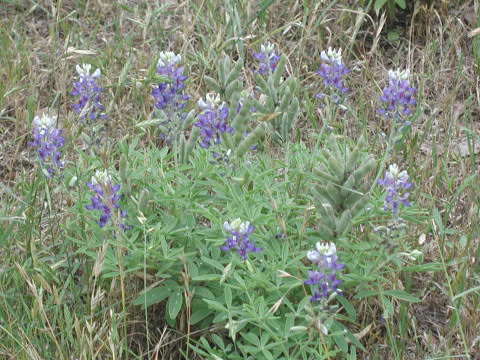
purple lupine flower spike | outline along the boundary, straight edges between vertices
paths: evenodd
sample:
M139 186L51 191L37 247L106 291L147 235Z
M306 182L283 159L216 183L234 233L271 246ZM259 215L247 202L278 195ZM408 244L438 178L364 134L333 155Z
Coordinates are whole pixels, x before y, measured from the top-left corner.
M207 94L205 102L202 98L198 101L199 107L203 110L201 114L198 115L198 122L193 125L200 128L200 135L202 139L200 146L207 149L211 144L218 145L221 141L220 134L225 132L233 134L234 132L233 127L227 125L227 120L229 113L229 109L224 102L220 104L220 97L217 93L215 97L211 94Z
M78 97L77 103L73 104L73 108L80 116L80 120L88 122L93 121L98 118L106 119L108 117L103 113L104 107L100 102L100 94L103 92L104 88L98 86L97 81L101 74L101 72L98 68L90 75L91 65L89 64L84 64L81 66L77 64L76 69L78 76L78 80L74 82L73 87L74 90L70 92L71 96Z
M226 239L225 245L221 247L221 250L226 251L236 248L240 256L246 261L248 252L258 252L262 250L262 248L258 248L254 246L249 237L254 230L254 226L251 226L248 221L244 223L238 218L230 223L226 222L224 224L224 229L230 232L231 236L228 236Z
M91 210L98 210L102 211L100 218L97 222L101 228L105 227L112 214L115 209L118 209L121 218L126 217L126 210L120 210L118 203L117 203L121 196L117 193L120 188L120 185L114 185L108 172L106 171L96 171L96 175L91 178L91 182L87 182L87 186L94 191L95 195L91 197L91 204L85 206L86 209ZM124 228L126 227L122 222L119 227Z
M185 105L185 101L189 100L190 96L183 94L185 82L188 77L183 74L184 67L177 67L181 60L181 55L170 52L164 52L160 52L160 57L157 63L157 73L169 79L171 81L167 83L160 82L155 89L152 90L152 96L156 99L155 107L163 112L167 118L167 122L172 122L172 118L174 114L179 115L180 111L184 109ZM164 134L168 136L169 134Z
M400 172L398 166L395 164L391 164L389 168L385 175L385 179L379 179L377 180L380 185L384 187L387 192L387 194L384 205L384 210L391 210L394 215L398 212L400 202L406 207L410 207L411 205L408 200L410 194L407 190L413 186L413 182L408 182L408 175L405 170Z
M277 55L274 49L274 45L269 42L268 41L267 45L261 45L261 49L259 53L254 52L253 55L254 58L260 61L259 69L254 71L258 72L261 76L266 73L269 74L274 72L277 66L277 63L281 60L281 55Z
M376 110L383 116L400 122L408 126L411 123L404 119L412 114L412 108L416 105L417 101L413 96L417 89L410 86L409 77L410 73L409 69L401 72L399 68L397 71L389 70L389 86L384 88L380 100L385 103L385 107Z
M36 116L33 121L33 141L28 144L37 149L38 155L43 165L48 165L46 176L50 177L55 174L55 167L59 168L63 168L64 164L60 159L60 149L65 143L64 137L61 135L62 131L56 128L57 120L56 116L51 117L43 113L42 117ZM51 156L51 162L49 159Z
M339 294L337 295L342 295L341 290L337 287L342 283L336 276L336 272L344 268L346 264L338 263L338 257L336 253L336 246L332 243L327 244L325 243L317 242L316 246L316 250L308 251L307 256L308 260L317 267L317 270L308 270L309 279L303 282L307 285L320 285L314 288L314 294L310 299L311 302L317 301L327 297L329 292Z
M330 94L320 93L315 96L320 100L329 95L332 96L333 101L336 105L340 102L340 98L348 92L349 88L345 86L343 77L351 71L349 68L348 70L342 60L342 49L340 48L337 50L329 47L327 52L322 51L321 55L322 63L319 70L317 72L324 80L324 84L328 89Z

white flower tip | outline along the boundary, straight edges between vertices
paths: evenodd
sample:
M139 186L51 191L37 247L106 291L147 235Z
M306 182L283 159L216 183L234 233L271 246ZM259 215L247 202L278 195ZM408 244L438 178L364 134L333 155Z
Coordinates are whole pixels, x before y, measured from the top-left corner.
M83 65L78 65L76 66L76 70L80 78L81 79L86 76L90 76L91 64L81 64Z
M342 50L340 47L337 51L335 48L329 47L327 52L323 51L322 51L321 55L321 59L324 61L330 61L339 64L342 62Z
M180 54L176 54L173 52L165 52L161 51L159 55L160 57L157 63L157 66L162 67L178 64L181 60L181 56Z
M95 79L96 78L100 77L101 75L101 71L98 67L93 74L90 76Z
M52 116L51 118L48 114L42 113L42 117L36 116L35 117L33 121L36 126L38 129L45 128L46 128L50 129L55 127L57 123L57 116Z
M392 176L397 177L399 173L399 169L397 165L398 164L391 164L389 167L389 171Z
M208 93L206 96L207 103L208 102L212 104L212 105L216 105L220 103L220 94L216 93Z
M269 41L266 45L262 45L261 48L262 52L263 52L267 54L271 53L274 49L274 45L270 42Z
M198 101L198 103L199 107L203 109L207 108L207 105L205 101L201 98Z
M394 80L407 80L410 74L410 70L408 69L402 71L399 67L397 70L389 70L389 78L393 79Z
M98 170L94 173L96 174L91 178L91 183L94 185L99 185L97 184L106 185L110 182L111 182L111 178L107 170L101 171L102 170Z

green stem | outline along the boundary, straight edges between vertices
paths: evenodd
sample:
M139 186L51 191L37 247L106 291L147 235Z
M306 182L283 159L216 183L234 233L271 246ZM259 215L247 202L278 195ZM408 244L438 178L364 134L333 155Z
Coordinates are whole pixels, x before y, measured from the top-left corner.
M395 137L397 130L394 123L393 123L386 149L383 157L381 161L379 171L378 171L374 181L371 186L370 191L371 193L373 190L378 182L378 180L382 175L385 169L386 162L390 152L393 147L393 140Z

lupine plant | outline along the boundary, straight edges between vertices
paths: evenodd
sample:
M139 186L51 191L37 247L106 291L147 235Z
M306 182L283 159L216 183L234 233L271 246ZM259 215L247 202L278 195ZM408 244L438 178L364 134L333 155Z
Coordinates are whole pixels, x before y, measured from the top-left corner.
M248 252L258 252L262 250L262 248L258 248L254 245L250 239L250 235L254 230L254 226L249 224L251 222L242 222L240 218L238 218L230 223L226 222L224 224L224 229L230 232L231 236L227 237L227 239L224 246L220 247L224 251L228 251L232 249L237 249L238 254L246 261Z
M364 153L366 143L363 137L359 138L353 150L349 149L348 145L342 145L333 135L329 135L326 146L321 149L319 160L319 165L313 169L313 173L318 176L319 183L314 187L314 205L321 218L318 228L321 237L328 241L332 241L343 236L350 228L352 219L363 211L370 198L369 188L365 182L365 178L375 167L375 161L372 156Z
M290 142L300 110L298 79L286 75L287 56L278 54L270 42L253 54L254 69L247 69L256 81L254 90L245 89L242 74L245 62L241 55L235 63L227 55L218 62L216 77L204 76L205 83L214 93L204 92L198 103L198 111L187 109L189 96L185 94L186 77L180 54L161 52L155 69L160 81L151 92L155 102L155 118L135 126L159 125L164 147L146 146L141 134L120 144L119 176L123 185L116 184L108 170L99 171L87 182L89 203L79 202L82 214L94 212L97 225L103 230L109 223L124 229L128 209L134 229L111 241L108 236L102 236L103 245L85 238L88 233L108 235L100 230L88 231L88 224L78 225L76 218L68 223L65 230L79 247L78 254L94 260L94 284L104 271L105 279L120 277L124 334L124 346L128 347L126 299L133 298L133 304L143 307L146 316L150 306L165 303L165 322L172 327L178 326L186 336L186 359L190 349L206 357L202 349L215 348L223 358L248 358L285 359L294 358L327 358L351 355L363 346L341 321L356 323L355 313L349 300L356 291L356 280L363 280L361 273L349 268L355 245L365 248L364 244L355 243L352 228L371 203L370 176L376 165L363 136L354 141L336 134L318 136L318 146L313 150ZM99 69L90 74L91 65L77 66L78 78L71 93L76 99L74 108L85 128L106 117L100 97L103 90L96 84L101 74ZM316 98L339 106L348 90L344 80L349 71L342 60L341 50L322 51L322 63L318 72L327 90ZM408 71L390 73L389 84L381 99L389 104L381 114L396 121L411 114L413 88L408 85ZM44 164L50 158L61 169L60 152L64 140L56 126L56 117L34 118L34 146ZM384 178L377 181L387 192L384 208L396 215L400 204L410 207L408 174L392 164ZM272 159L272 154L262 150L260 139L266 135L284 146L274 150L282 152L282 160ZM200 335L200 340L190 338L192 324L202 329L227 329L230 337ZM214 172L210 156L225 165L235 162L229 174ZM117 167L107 149L100 156L105 169ZM143 279L141 286L132 285L127 297L123 281L133 280L133 274ZM89 294L88 303L91 313L99 303L96 294ZM232 212L240 216L231 222L220 223ZM80 154L88 166L99 160ZM91 336L95 327L93 316L87 326ZM106 246L117 245L117 258ZM334 298L345 307L330 306ZM72 190L81 199L81 189ZM384 278L372 276L379 284ZM342 264L336 248L341 250ZM83 257L79 263L87 267Z
M303 282L307 285L315 285L314 291L314 295L310 298L310 302L321 301L327 298L330 293L335 294L342 295L342 293L338 286L342 283L336 276L336 271L344 268L346 264L338 263L338 257L336 253L336 247L334 243L325 244L327 243L316 242L316 250L312 250L307 253L307 257L310 262L317 267L317 269L308 271L309 279Z
M94 196L91 197L91 204L84 206L88 210L100 210L102 213L99 220L97 222L101 229L104 227L112 216L112 212L117 210L121 218L125 218L127 211L119 209L118 201L122 196L116 192L120 189L120 185L114 185L112 179L107 170L103 171L98 170L91 179L91 181L86 183L89 188L94 191ZM122 223L119 225L122 229L126 226Z
M225 116L227 112L225 108L232 109L237 109L233 111L228 110L228 118L217 124L219 129L215 130L218 135L217 142L223 141L226 148L224 152L231 150L235 156L239 158L256 146L259 140L265 133L265 124L254 117L257 111L253 104L255 100L252 96L241 87L243 82L239 75L244 62L240 59L233 66L229 57L226 57L219 62L218 73L218 81L205 75L205 82L220 94L218 95L207 97L206 101L199 101L199 105L202 109L208 107L208 102L217 101L223 95L225 98L226 104L221 108L223 112L221 115ZM196 126L200 128L203 127L202 122L208 124L208 120L199 116L199 120ZM213 134L213 129L212 131L205 129L206 135ZM206 147L206 145L203 141L201 146Z
M76 65L76 68L78 79L73 84L73 90L69 93L79 101L72 105L74 109L79 116L79 120L88 124L92 124L97 118L106 119L107 115L103 112L104 108L100 101L100 96L104 89L103 87L99 87L97 80L101 75L101 71L97 68L91 75L90 71L92 67L91 64Z
M384 207L385 210L390 210L394 214L398 213L399 204L401 203L407 207L411 207L411 204L407 201L410 194L407 190L411 188L413 184L412 182L408 182L408 173L404 170L400 172L399 167L395 164L391 164L388 171L386 173L384 179L378 179L378 183L383 187L387 193L385 200Z
M261 48L259 53L254 52L253 57L260 62L257 72L261 75L273 73L276 69L277 65L281 58L281 55L277 55L274 49L274 45L269 42L268 41L267 45L261 44Z
M36 149L46 176L50 177L56 174L58 169L65 167L63 163L60 159L60 149L65 143L64 137L61 135L62 131L56 128L57 124L57 116L51 116L44 114L41 116L36 116L33 121L33 141L28 144Z
M224 102L220 103L220 94L213 95L209 94L206 97L206 101L200 99L198 103L202 111L198 116L198 122L193 125L200 128L200 135L202 139L200 146L207 149L211 145L218 145L221 141L220 135L223 133L234 133L234 129L226 123L229 115L229 109Z
M172 141L177 142L178 132L186 118L187 114L184 110L186 104L185 103L190 97L184 93L185 83L188 77L183 74L185 68L177 65L181 62L181 55L170 52L162 52L157 63L157 74L165 78L165 82L160 82L152 91L152 95L155 100L156 115L164 120L160 122L161 132L162 138L166 140L169 145L172 145Z
M257 116L264 116L271 123L272 127L271 135L274 141L280 140L284 141L288 141L298 117L299 109L299 101L297 95L298 80L293 75L285 79L281 76L283 76L287 60L286 55L277 55L273 49L273 45L269 43L266 46L262 45L260 53L255 57L261 61L258 71L254 69L256 85L256 89L264 100L260 101L255 99L253 104L257 112ZM268 57L269 62L268 71L266 69L266 65L265 61ZM265 78L265 74L269 75Z
M341 100L348 92L349 88L345 86L344 80L344 76L350 73L351 70L347 68L342 59L342 50L340 47L338 50L330 48L329 46L328 51L322 51L321 56L322 62L317 72L322 78L327 91L326 93L320 93L316 95L317 99L322 100L325 98L329 99L334 104L339 104Z
M385 107L377 109L379 113L386 118L405 125L409 125L412 123L407 120L412 113L412 109L418 101L412 97L416 93L416 88L411 87L409 79L410 71L407 69L403 71L399 69L395 71L390 70L388 76L389 86L383 89L383 94L380 98L381 101L385 103Z

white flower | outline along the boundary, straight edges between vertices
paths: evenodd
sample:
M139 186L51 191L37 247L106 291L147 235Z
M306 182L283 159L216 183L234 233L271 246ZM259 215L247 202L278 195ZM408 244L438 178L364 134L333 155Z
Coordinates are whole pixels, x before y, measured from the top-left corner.
M39 116L35 116L34 120L33 121L36 126L40 131L44 128L50 129L55 128L55 127L57 123L57 118L58 117L54 116L51 117L44 113L43 113L41 119Z
M394 80L407 80L410 74L410 70L408 69L402 71L398 68L396 71L390 70L389 71L389 78L393 79Z
M209 109L213 110L219 103L220 105L220 94L216 93L208 93L206 96L206 101L204 101L201 97L198 101L198 104L200 108L205 109Z
M317 242L316 245L316 247L319 253L322 255L330 256L336 253L336 248L335 244L331 242L329 243L321 242Z
M309 251L307 254L307 257L312 263L317 264L323 261L324 257L326 257L326 260L328 264L331 260L331 256L335 255L336 253L336 248L335 244L331 243L321 242L317 242L316 245L316 250Z
M98 184L106 186L107 185L110 183L111 183L111 178L107 170L101 171L102 170L97 170L95 174L91 179L91 180L92 185L98 185Z
M261 45L261 52L265 53L266 54L270 54L274 49L274 45L270 42L268 42L267 45Z
M181 56L180 54L176 54L172 52L163 52L163 51L159 53L160 57L157 63L158 68L159 67L163 67L178 64L181 60Z
M321 59L326 62L332 61L333 62L339 65L342 63L342 49L340 48L337 50L330 47L329 47L327 52L323 51L322 51L321 55Z
M408 179L408 173L404 170L400 172L398 167L397 164L393 164L389 166L389 173L386 175L392 179L395 179L407 177Z
M79 76L81 82L85 76L86 77L90 76L94 79L98 78L101 74L101 72L99 68L96 69L92 75L90 75L91 65L92 64L82 64L81 66L79 65L76 66L76 70Z
M308 251L307 256L307 257L313 264L317 264L321 262L322 260L322 256L318 251L314 250L310 251Z
M242 222L240 218L238 218L231 222L232 223L225 222L223 226L227 231L231 232L235 231L241 236L243 236L247 231L250 226L250 222L248 221L244 223Z

